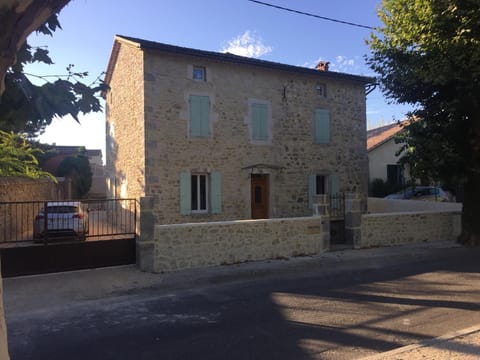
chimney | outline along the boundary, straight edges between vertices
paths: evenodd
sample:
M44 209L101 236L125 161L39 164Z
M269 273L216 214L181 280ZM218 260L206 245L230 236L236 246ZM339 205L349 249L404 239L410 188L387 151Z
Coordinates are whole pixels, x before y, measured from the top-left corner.
M316 70L321 71L325 71L323 72L329 71L329 66L330 62L326 61L320 61L316 66Z

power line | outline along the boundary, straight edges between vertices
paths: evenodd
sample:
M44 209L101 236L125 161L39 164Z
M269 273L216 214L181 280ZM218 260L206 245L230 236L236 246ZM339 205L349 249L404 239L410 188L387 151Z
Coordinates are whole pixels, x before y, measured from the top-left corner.
M363 28L371 30L375 30L375 28L370 26L363 25L345 21L326 17L296 10L264 2L256 0L246 0L248 1L262 5L290 12L308 16L325 20L352 26Z

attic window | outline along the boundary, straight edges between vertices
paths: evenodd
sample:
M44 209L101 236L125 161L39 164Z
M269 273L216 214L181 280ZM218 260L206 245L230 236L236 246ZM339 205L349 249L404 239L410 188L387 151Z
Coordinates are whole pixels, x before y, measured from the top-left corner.
M316 87L317 94L322 97L326 97L327 96L326 89L326 84L317 84Z
M206 81L206 68L202 66L193 66L193 71L192 76L194 80Z

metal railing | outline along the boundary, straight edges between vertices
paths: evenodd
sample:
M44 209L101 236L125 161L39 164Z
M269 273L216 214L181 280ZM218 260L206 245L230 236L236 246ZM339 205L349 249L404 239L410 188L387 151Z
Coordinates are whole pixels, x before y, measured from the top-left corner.
M345 211L345 197L344 193L339 193L335 194L330 194L329 198L330 202L330 215L331 219L344 219Z
M137 201L133 199L106 199L104 200L79 200L4 202L0 202L0 243L13 243L37 241L46 243L51 240L61 237L72 237L69 235L79 235L74 232L81 228L76 227L72 233L60 231L64 227L72 228L72 226L63 226L63 222L68 221L59 216L55 220L49 215L48 210L52 203L58 204L75 202L79 202L82 209L82 219L86 232L82 238L87 238L91 240L126 238L136 237L137 227ZM60 222L60 224L52 225L52 221Z

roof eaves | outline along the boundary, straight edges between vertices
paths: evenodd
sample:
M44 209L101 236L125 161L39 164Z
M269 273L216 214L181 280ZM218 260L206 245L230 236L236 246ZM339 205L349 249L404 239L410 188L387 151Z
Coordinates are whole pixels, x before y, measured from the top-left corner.
M366 84L375 82L374 78L363 76L327 71L319 71L314 69L285 64L263 60L249 58L228 53L221 53L203 50L194 49L161 43L120 35L116 35L115 39L125 42L143 49L155 50L173 53L207 58L215 60L241 64L257 66L306 74L360 82Z

